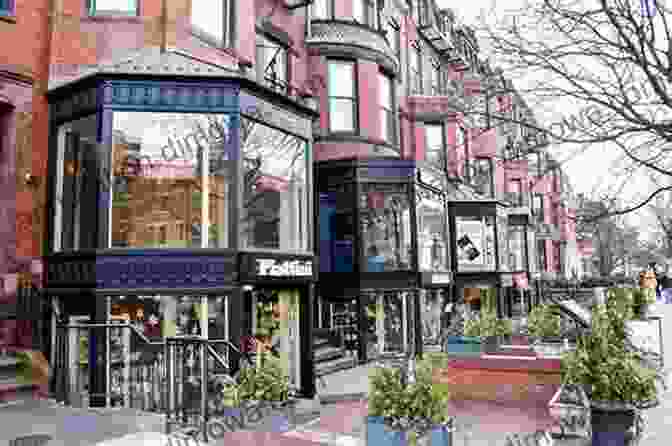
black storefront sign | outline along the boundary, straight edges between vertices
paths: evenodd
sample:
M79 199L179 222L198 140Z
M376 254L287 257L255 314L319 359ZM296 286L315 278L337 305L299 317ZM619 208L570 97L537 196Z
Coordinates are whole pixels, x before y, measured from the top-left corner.
M265 253L261 254L241 253L240 268L240 275L241 281L256 281L260 280L264 281L268 280L275 281L296 281L309 282L315 280L316 264L313 256L306 256L290 255L279 253Z

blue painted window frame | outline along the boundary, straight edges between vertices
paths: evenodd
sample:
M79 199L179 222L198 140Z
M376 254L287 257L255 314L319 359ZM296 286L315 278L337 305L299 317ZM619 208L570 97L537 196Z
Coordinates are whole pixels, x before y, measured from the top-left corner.
M14 17L15 15L15 0L0 0L0 16Z
M113 10L98 10L96 6L96 0L87 0L86 6L87 14L90 16L122 16L135 17L139 16L139 6L140 0L121 0L121 2L129 3L129 7L126 9L121 8ZM133 5L130 5L131 1Z

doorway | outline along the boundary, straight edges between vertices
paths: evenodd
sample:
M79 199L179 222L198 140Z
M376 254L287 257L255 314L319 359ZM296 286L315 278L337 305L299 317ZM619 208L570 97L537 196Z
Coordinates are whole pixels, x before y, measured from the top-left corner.
M246 295L245 314L244 318L250 334L257 339L261 336L270 338L271 349L280 359L285 372L290 377L290 386L299 389L301 385L301 371L300 367L301 359L300 347L301 343L299 308L300 300L303 294L300 288L277 288L263 287L250 290Z

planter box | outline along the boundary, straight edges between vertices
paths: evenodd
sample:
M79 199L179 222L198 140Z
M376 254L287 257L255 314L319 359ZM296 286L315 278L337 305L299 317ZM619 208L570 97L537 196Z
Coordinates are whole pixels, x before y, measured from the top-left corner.
M451 336L447 337L445 349L447 353L451 355L468 356L480 356L483 351L483 346L480 338L470 337Z
M227 408L215 414L210 415L208 423L209 438L220 438L226 432L232 432L242 430L249 430L273 432L286 432L296 427L296 401L292 400L282 403L278 403L267 401L246 401L238 408Z
M409 436L407 432L394 430L385 425L383 417L366 416L364 420L366 446L377 446L381 445L390 446L409 446ZM452 446L452 428L448 426L437 426L417 440L416 446Z

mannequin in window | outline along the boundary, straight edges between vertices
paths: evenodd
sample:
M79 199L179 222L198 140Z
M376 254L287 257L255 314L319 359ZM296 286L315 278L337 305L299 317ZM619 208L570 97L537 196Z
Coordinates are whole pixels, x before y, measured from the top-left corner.
M367 256L367 272L380 272L384 271L385 258L380 254L378 249L375 245L371 245L368 249Z

